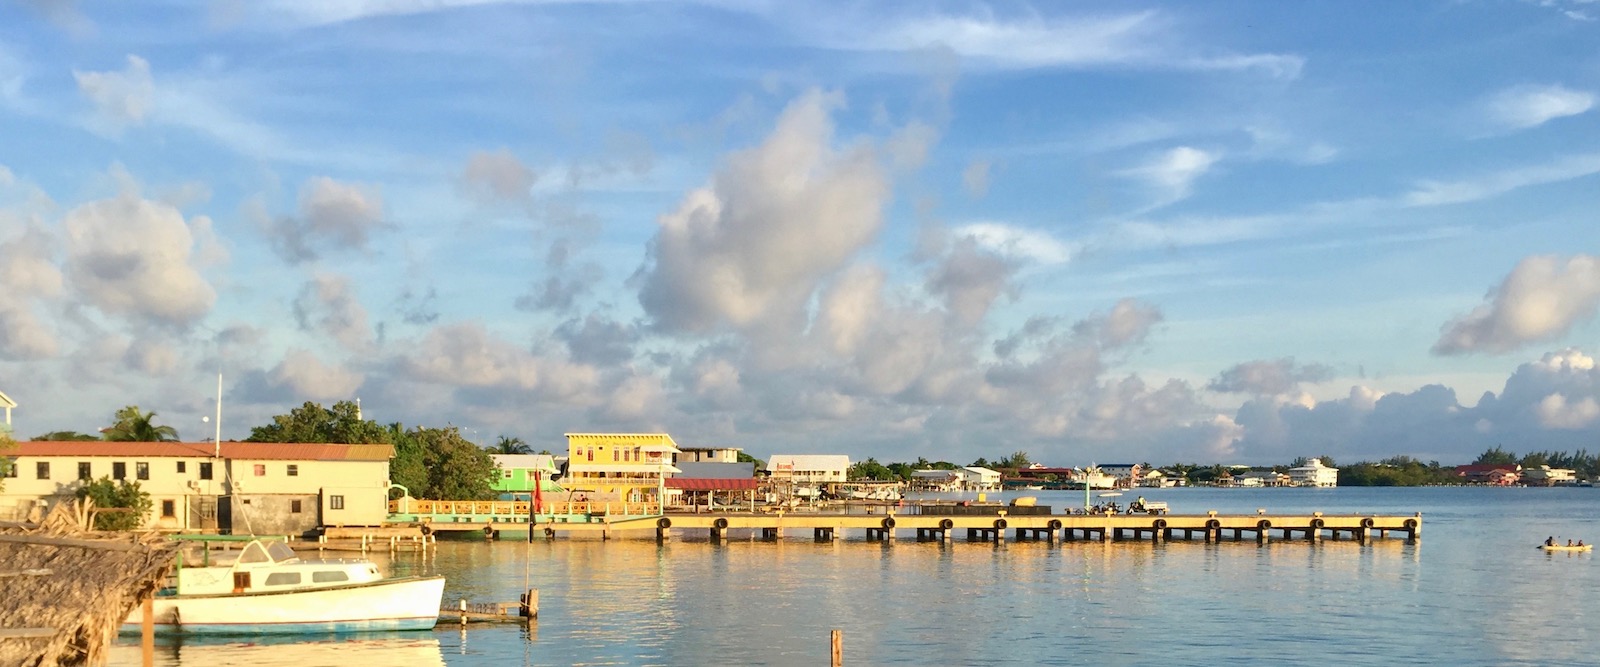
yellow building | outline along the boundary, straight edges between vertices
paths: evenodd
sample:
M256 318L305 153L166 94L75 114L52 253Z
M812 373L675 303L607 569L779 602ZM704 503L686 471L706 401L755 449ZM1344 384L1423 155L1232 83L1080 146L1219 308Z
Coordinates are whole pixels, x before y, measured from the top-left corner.
M562 485L578 498L593 502L658 502L661 496L665 478L681 471L672 465L674 455L681 452L672 438L665 433L637 434L570 433L565 435L568 440L568 468L566 476L560 480Z

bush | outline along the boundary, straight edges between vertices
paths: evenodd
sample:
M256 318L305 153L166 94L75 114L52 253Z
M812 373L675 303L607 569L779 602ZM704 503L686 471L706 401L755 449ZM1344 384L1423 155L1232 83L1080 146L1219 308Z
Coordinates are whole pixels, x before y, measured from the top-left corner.
M148 493L143 491L137 482L120 481L116 482L106 476L89 483L77 490L76 494L79 499L90 498L97 509L123 509L128 511L104 511L95 513L94 524L96 530L109 531L124 531L141 528L152 509L152 502Z

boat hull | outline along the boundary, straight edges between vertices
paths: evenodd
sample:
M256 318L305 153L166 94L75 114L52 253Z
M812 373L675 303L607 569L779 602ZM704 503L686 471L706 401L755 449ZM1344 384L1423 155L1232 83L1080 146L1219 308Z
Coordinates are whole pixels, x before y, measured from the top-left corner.
M1543 550L1550 551L1583 552L1592 551L1594 545L1574 546L1556 545L1552 546L1542 545L1539 548Z
M349 585L255 593L158 597L154 601L155 633L159 635L235 635L341 633L399 630L423 630L432 628L437 622L444 583L443 577L416 577ZM124 633L141 633L142 610L137 607L121 626Z

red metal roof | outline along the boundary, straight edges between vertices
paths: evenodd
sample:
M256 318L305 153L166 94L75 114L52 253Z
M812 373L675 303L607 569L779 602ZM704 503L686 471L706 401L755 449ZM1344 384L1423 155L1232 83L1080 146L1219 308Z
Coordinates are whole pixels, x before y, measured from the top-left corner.
M687 478L674 477L664 480L666 488L699 491L726 490L753 490L758 488L759 484L758 480L751 478Z
M210 458L214 452L214 443L75 441L29 441L19 442L13 456L77 456ZM384 461L392 457L392 447L388 445L310 444L286 443L221 442L220 449L222 457L231 459L282 460L337 460Z

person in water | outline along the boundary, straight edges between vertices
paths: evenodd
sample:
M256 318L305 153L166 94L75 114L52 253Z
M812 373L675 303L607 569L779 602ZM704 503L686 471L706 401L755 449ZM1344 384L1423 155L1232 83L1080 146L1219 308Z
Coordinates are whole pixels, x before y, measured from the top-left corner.
M1574 546L1572 540L1568 538L1566 546L1570 547Z
M1581 548L1581 547L1585 546L1583 541L1581 539L1577 542L1576 546Z
M1547 538L1544 544L1546 546L1555 546L1553 535Z

